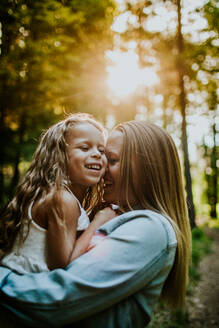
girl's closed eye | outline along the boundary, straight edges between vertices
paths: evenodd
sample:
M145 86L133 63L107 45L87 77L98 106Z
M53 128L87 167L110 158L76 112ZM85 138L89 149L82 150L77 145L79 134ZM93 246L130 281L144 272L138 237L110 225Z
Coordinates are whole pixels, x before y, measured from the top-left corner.
M85 144L81 145L80 144L79 148L84 151L88 151L89 150L89 146Z
M105 148L103 147L101 147L98 149L101 154L105 154Z

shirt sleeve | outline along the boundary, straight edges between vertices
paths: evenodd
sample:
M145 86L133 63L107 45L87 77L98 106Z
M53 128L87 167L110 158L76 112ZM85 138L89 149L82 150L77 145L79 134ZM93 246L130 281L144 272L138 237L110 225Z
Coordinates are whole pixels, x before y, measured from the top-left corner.
M54 326L58 326L71 323L100 312L138 292L141 288L145 288L161 269L165 261L168 245L168 239L167 234L161 222L147 217L138 217L118 226L115 230L111 231L99 244L90 251L74 261L64 270L58 269L48 272L20 275L16 274L5 268L0 267L1 291L1 304L24 320L25 323L38 328L41 321L41 327Z

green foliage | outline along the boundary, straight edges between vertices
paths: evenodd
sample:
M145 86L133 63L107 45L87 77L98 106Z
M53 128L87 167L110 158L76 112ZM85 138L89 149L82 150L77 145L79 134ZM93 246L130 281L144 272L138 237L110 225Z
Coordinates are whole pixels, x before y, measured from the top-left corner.
M190 284L194 284L199 280L200 276L198 268L200 261L205 255L209 253L211 245L211 239L204 233L203 229L199 228L196 228L192 230L192 241L193 239L192 248L192 261L190 267ZM191 290L191 285L190 288Z
M154 310L154 314L150 323L147 327L150 328L183 328L187 327L189 320L188 313L186 310L182 311L178 311L170 313L162 304L158 304L156 305Z
M219 218L217 219L213 219L208 222L208 226L211 228L219 229ZM219 203L218 205L218 212L219 210Z
M30 160L42 130L46 128L63 117L65 113L78 111L94 113L99 119L104 119L107 105L105 94L103 90L104 86L100 83L105 73L105 65L104 52L111 41L112 34L110 28L113 19L114 5L112 1L106 0L61 1L57 0L36 1L22 0L17 1L9 0L3 0L0 4L0 42L0 145L1 149L0 168L0 187L1 191L0 204L4 202L1 198L10 191L12 196L14 187L18 182L20 173L19 166L21 162ZM6 147L5 139L9 140Z

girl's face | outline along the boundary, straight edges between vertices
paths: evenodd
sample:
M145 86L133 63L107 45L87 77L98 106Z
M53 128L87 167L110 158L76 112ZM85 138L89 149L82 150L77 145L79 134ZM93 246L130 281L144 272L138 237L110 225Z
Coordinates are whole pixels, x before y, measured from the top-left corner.
M118 204L118 200L125 206L123 203L123 195L119 192L118 185L119 178L120 174L120 162L123 144L123 133L119 131L114 129L108 138L106 146L106 153L108 164L106 172L104 178L104 200L110 203ZM128 192L129 200L131 204L134 202L134 198L131 189Z
M105 141L102 132L90 123L83 122L76 125L69 133L66 138L67 148L66 146L67 162L67 168L69 177L71 181L74 192L80 191L85 189L89 186L97 184L105 173L106 166L107 162L105 154Z

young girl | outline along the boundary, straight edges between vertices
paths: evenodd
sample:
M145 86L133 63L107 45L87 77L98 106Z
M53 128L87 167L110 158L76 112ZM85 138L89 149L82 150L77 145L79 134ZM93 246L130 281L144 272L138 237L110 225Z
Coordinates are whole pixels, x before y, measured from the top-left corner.
M88 114L73 114L62 121L49 128L47 132L43 135L36 151L31 165L16 193L0 220L0 249L2 258L1 264L21 273L46 271L50 269L66 267L70 261L85 252L93 234L99 226L105 222L96 220L90 222L85 210L89 211L100 203L102 198L102 179L106 167L104 128ZM76 233L88 229L77 239ZM85 209L81 207L82 203Z

